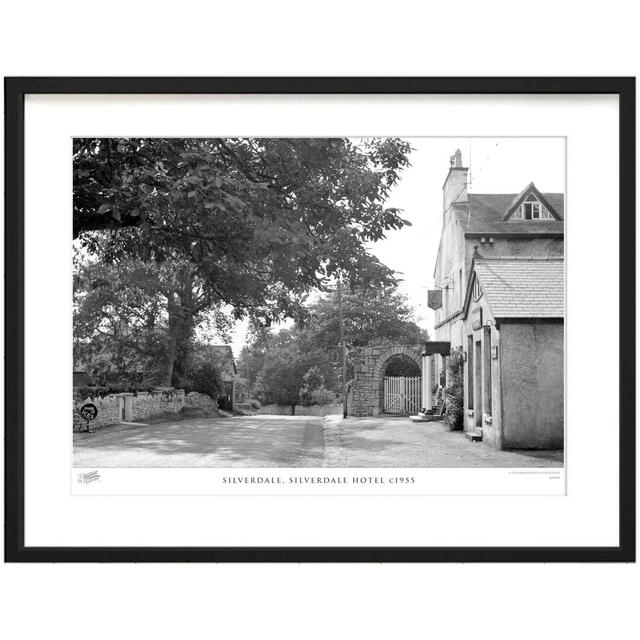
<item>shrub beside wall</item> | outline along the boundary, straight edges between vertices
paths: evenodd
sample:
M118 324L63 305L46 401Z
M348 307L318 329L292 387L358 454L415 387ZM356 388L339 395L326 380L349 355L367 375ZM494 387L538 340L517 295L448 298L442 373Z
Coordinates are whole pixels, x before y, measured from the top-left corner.
M464 403L463 392L463 355L462 348L458 348L453 350L447 358L447 366L449 374L449 385L446 389L446 402L445 421L451 431L462 430L463 426Z

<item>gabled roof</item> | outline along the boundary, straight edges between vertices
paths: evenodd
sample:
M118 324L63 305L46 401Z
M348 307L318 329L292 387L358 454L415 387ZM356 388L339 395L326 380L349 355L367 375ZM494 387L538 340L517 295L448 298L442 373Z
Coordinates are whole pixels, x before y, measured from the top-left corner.
M559 215L555 212L553 205L550 204L542 193L537 188L533 182L531 182L516 196L511 204L506 211L503 217L505 221L511 217L515 211L525 200L528 196L532 195L540 201L545 207L549 213L556 220L560 219Z
M481 233L492 234L511 234L516 235L543 234L564 235L564 193L541 193L536 190L545 206L557 218L553 220L545 219L526 221L510 221L505 220L506 213L519 205L518 201L525 198L531 190L530 185L519 194L468 194L468 202L457 202L452 204L451 208L464 233L472 235Z
M487 259L475 257L472 276L469 280L465 301L464 316L468 313L474 282L476 277L495 318L564 318L564 258L497 258Z

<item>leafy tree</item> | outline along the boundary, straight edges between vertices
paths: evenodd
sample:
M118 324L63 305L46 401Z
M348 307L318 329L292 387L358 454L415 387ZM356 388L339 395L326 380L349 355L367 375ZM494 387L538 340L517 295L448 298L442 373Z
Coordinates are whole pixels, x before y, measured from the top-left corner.
M284 394L284 404L291 404L293 396L298 392L300 404L316 404L319 396L314 398L314 392L324 388L330 394L334 394L340 387L342 371L336 348L339 342L339 318L337 294L331 293L321 297L310 306L308 322L302 326L282 330L277 333L263 330L253 334L253 340L243 348L239 360L240 369L254 391L259 387L269 402L280 402L280 391L275 392L286 361L291 363L285 374L291 387ZM405 296L394 288L362 291L356 290L343 294L343 307L346 341L350 348L348 354L348 380L353 376L351 361L359 347L369 344L411 344L427 339L427 334L413 321L414 313ZM419 375L414 362L399 360L391 364L394 375ZM297 362L308 362L321 361L312 367L297 366ZM274 376L273 382L266 379L270 376Z
M259 323L253 322L249 326L249 330L246 343L241 350L238 359L237 365L240 373L247 381L248 391L251 396L258 376L268 356L268 351L274 340L274 335L271 328L263 327Z
M427 340L427 333L417 325L414 319L414 311L405 295L394 286L348 290L342 293L342 303L346 342L349 347L358 347L382 341L398 344L412 344ZM311 306L309 314L310 319L306 328L311 344L326 349L332 348L339 344L339 307L338 294L334 293L320 298Z
M308 370L303 379L303 385L300 391L300 398L301 404L306 406L331 404L336 401L336 392L327 388L325 377L322 373L319 366L316 365Z
M291 407L294 415L295 408L300 402L300 391L303 378L310 366L308 358L297 349L296 345L292 344L287 347L276 348L271 351L269 359L262 368L257 379L257 388L264 402L277 404Z
M302 381L302 386L299 392L300 404L307 406L315 404L314 397L314 392L317 392L321 388L326 390L324 378L320 370L317 366L312 366L304 375Z
M369 252L368 244L383 237L386 231L407 225L396 208L384 208L384 201L408 163L409 143L396 139L351 141L346 139L74 139L74 235L78 249L99 261L89 282L80 274L77 283L77 350L82 359L101 360L102 376L119 377L136 370L140 377L159 379L168 386L186 372L196 327L208 313L223 316L222 308L229 306L235 319L249 315L258 323L268 325L287 316L301 322L308 316L304 301L311 289L322 288L339 273L354 284L381 286L394 281L394 275Z
M110 243L100 249L101 260L108 262L124 255L148 262L185 261L193 266L193 276L201 280L215 296L214 303L231 305L237 318L250 314L268 324L283 317L304 318L303 298L312 288L321 288L339 272L351 282L364 284L393 282L393 274L368 251L367 244L384 237L385 232L408 225L397 209L384 207L384 201L408 163L409 143L391 138L355 141L347 139L98 139L74 139L74 236L91 253L106 233Z
M188 387L191 390L208 395L215 400L224 390L219 368L214 362L204 359L200 359L189 369L188 374L190 379Z
M164 359L166 351L166 335L158 319L161 302L159 290L153 291L145 286L130 286L126 284L135 267L126 274L114 267L106 268L100 263L82 263L77 266L74 276L74 362L87 367L90 378L99 385L130 384L150 385L159 383L161 375L150 363L156 363Z
M300 330L294 327L270 335L265 344L265 355L264 362L257 376L254 391L263 402L294 407L302 403L301 392L306 400L311 401L310 393L323 384L331 388L336 388L336 374L333 363L329 359L326 353L320 350L305 350L301 348ZM309 391L308 397L302 392L306 384Z
M415 344L429 339L427 332L419 327L414 319L414 311L405 295L398 291L395 286L364 289L356 289L342 292L342 302L345 331L345 341L348 349L347 356L347 380L352 379L354 360L360 347L375 344ZM302 340L308 349L319 348L339 359L338 347L340 342L338 293L332 293L322 297L313 304L309 314L310 320L303 330ZM398 360L391 365L397 369L394 375L416 375L413 362L407 362ZM338 379L342 376L341 364L337 362Z
M92 378L100 384L154 385L159 384L170 386L176 378L187 373L193 348L193 336L195 327L203 323L216 326L223 331L228 328L229 320L220 310L210 311L210 298L204 286L194 274L189 263L174 261L151 265L142 261L124 257L115 262L105 264L90 258L78 251L75 258L74 285L74 360L89 367Z

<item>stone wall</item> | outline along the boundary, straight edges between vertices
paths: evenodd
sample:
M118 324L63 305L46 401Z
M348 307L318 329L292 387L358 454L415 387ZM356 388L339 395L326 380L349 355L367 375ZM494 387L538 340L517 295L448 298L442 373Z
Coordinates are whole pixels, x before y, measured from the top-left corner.
M205 417L219 417L219 412L217 402L207 395L199 393L194 391L187 394L186 393L184 406L194 408L201 409L205 415Z
M110 395L103 398L99 397L93 398L89 397L85 398L80 398L74 389L73 408L73 431L84 431L87 427L87 422L79 415L79 410L85 403L92 403L97 407L98 411L97 418L90 423L90 429L97 429L114 424L119 423L119 405L118 400L115 395Z
M374 416L383 412L383 379L387 364L393 358L399 356L408 356L421 368L421 359L422 345L391 346L384 346L362 347L357 355L354 367L354 380L351 386L348 401L348 415L353 416Z
M205 416L219 416L217 405L209 396L195 392L185 394L183 390L173 390L169 392L139 392L135 394L113 394L103 397L94 397L80 396L78 390L74 388L73 407L73 431L84 431L87 427L86 421L79 415L79 409L86 403L93 403L98 408L98 417L89 424L92 430L120 423L121 419L120 405L125 398L130 401L131 407L127 421L136 422L142 422L168 414L177 414L185 408L196 408L202 410Z
M299 416L313 416L320 417L337 414L342 415L343 407L341 403L340 404L304 406L296 406L294 415ZM290 406L274 405L265 405L256 411L256 415L292 415L292 410Z

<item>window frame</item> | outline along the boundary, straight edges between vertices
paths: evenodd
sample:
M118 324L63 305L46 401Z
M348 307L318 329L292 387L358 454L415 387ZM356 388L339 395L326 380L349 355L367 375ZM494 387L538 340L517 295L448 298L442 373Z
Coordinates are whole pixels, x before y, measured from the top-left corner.
M525 200L521 203L511 216L510 220L524 221L545 220L554 220L554 217L538 198L534 194L529 194ZM527 208L530 208L530 213L531 217L527 217Z

